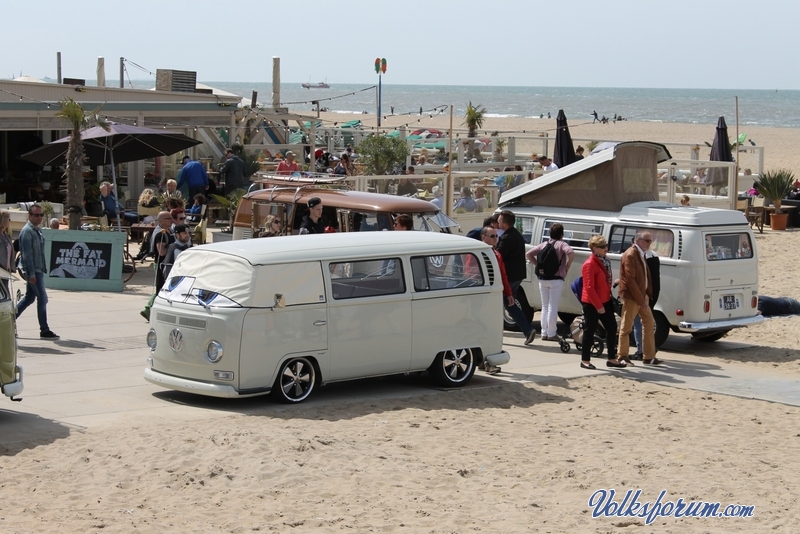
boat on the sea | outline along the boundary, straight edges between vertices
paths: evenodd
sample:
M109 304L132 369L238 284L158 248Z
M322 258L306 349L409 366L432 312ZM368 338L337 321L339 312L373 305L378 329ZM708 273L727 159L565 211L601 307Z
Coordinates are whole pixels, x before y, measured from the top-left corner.
M320 82L316 83L302 83L301 86L306 89L326 89L330 88L330 85L325 82Z

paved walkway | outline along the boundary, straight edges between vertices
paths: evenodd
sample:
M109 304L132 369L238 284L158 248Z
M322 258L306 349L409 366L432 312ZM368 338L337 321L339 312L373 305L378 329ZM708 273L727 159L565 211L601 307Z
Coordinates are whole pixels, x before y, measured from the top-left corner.
M19 362L24 368L25 389L20 404L0 398L0 426L5 437L13 434L12 429L37 428L36 436L52 435L54 439L68 432L68 428L80 429L140 416L162 420L204 418L229 412L248 413L272 402L263 398L230 400L206 398L161 389L144 381L142 376L148 351L145 342L148 326L138 314L149 294L153 270L139 271L122 294L50 290L48 307L50 327L62 337L58 342L46 342L39 339L34 306L19 319ZM781 376L780 368L769 370L733 363L723 365L704 360L701 353L711 346L693 342L686 335L672 335L660 354L668 363L658 367L645 367L640 363L634 368L614 370L599 366L595 372L579 368L580 355L574 346L568 354L562 353L556 343L537 341L530 347L524 347L522 335L510 333L505 337L511 360L499 375L489 376L479 371L469 387L486 387L502 381L541 382L613 372L617 375L653 383L796 405L800 405L800 381ZM359 381L358 385L332 384L320 390L304 406L318 402L362 401L371 398L428 394L436 389L425 377L391 377ZM740 349L746 345L721 341L716 344ZM19 431L16 436L32 435Z

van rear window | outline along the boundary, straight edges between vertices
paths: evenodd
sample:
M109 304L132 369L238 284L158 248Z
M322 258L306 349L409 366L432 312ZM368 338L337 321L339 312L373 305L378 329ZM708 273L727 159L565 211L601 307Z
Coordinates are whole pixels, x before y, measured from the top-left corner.
M706 234L705 239L706 256L708 261L715 261L753 258L753 252L749 233L728 233L726 234Z

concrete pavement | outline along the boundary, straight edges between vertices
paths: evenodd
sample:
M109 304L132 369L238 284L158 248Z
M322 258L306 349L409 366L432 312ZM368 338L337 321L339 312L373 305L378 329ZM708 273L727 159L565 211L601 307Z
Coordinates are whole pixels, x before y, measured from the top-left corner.
M0 426L3 430L2 445L13 435L24 441L28 435L38 442L65 436L71 431L139 417L155 418L159 420L205 418L230 413L246 413L267 408L278 410L298 408L280 406L265 398L229 400L202 397L165 390L145 382L142 376L148 351L145 341L148 325L138 314L150 294L153 270L142 267L122 293L103 293L50 290L48 309L50 327L62 338L54 342L40 340L34 305L18 319L19 362L24 368L25 391L19 404L0 398ZM507 333L505 341L512 360L494 377L479 371L468 387L488 387L504 382L543 382L612 372L618 376L660 384L796 405L800 405L800 381L781 376L780 368L773 371L737 363L720 364L702 357L712 346L691 341L688 335L673 335L658 355L667 361L664 366L646 367L638 361L636 367L620 370L606 368L602 359L595 359L596 372L579 368L580 355L573 345L569 354L562 353L558 344L537 339L531 347L524 347L522 334ZM437 390L426 377L411 376L363 380L356 384L332 384L321 389L302 406L343 401L364 401L370 398L429 394ZM721 345L731 349L747 348L744 344L722 341L716 343L715 350Z

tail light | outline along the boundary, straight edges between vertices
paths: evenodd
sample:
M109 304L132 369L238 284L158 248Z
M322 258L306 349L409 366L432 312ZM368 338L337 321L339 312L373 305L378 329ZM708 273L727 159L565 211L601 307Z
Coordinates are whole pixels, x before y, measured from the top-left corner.
M751 307L755 309L756 307L757 309L758 300L757 296L752 296L751 299Z
M704 313L709 313L710 311L710 301L706 300L705 299L703 307Z

